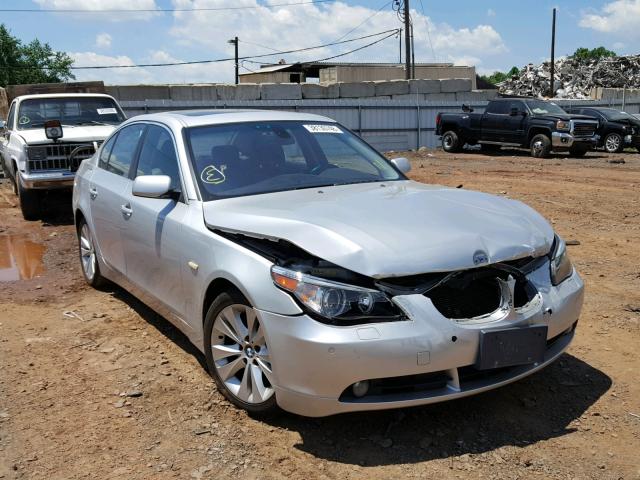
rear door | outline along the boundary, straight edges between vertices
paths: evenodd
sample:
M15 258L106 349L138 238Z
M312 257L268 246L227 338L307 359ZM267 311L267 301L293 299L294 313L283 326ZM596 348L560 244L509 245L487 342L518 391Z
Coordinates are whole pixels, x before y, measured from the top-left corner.
M182 320L188 295L184 295L181 276L183 252L182 222L188 207L183 198L183 186L178 163L175 141L169 129L155 124L148 124L132 179L140 175L168 175L171 179L172 193L166 198L145 198L132 195L131 184L126 187L126 202L131 212L126 222L124 233L124 243L127 277L146 294L164 306L168 314Z
M137 153L143 133L146 128L144 124L132 124L123 128L107 142L101 152L98 164L89 182L89 191L91 215L93 222L93 228L100 253L105 263L112 269L121 274L125 274L126 270L123 245L123 230L126 224L127 216L125 207L126 201L126 192L131 190L130 168Z

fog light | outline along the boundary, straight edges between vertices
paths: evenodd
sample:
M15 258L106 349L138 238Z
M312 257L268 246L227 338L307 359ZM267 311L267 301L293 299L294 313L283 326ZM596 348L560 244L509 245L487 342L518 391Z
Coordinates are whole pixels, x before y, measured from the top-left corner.
M365 380L366 381L361 381L357 382L352 385L352 391L354 396L358 398L360 398L366 395L369 389L369 381Z

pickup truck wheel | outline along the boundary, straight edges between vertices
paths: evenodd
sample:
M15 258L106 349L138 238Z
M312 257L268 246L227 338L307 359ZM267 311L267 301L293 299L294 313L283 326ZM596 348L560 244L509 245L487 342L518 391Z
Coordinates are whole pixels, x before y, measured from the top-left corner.
M35 220L38 218L40 211L40 193L36 190L28 190L23 187L18 178L16 178L14 183L17 183L17 191L21 210L24 220Z
M460 151L462 146L462 143L457 133L453 131L446 131L442 137L442 147L445 152L452 153Z
M207 311L204 327L204 347L208 369L216 384L219 391L234 405L256 415L270 415L278 411L273 383L272 362L263 327L254 309L243 295L234 288L217 296Z
M106 279L101 275L96 253L94 240L89 227L83 218L79 223L77 230L79 249L79 254L83 275L87 283L91 286L95 288L99 287L106 283Z
M619 153L623 151L624 145L622 136L616 133L610 133L605 137L604 142L604 147L607 153Z
M531 156L535 158L544 158L548 157L551 149L551 142L548 136L543 134L538 134L533 137L530 144Z

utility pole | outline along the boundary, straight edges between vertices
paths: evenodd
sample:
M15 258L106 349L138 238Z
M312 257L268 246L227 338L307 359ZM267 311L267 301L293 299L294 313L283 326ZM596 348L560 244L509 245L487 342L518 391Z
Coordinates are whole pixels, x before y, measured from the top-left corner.
M399 64L402 64L402 29L399 29Z
M552 27L551 52L550 78L550 88L549 97L552 98L555 96L555 90L554 86L555 80L555 40L556 18L556 8L553 8Z
M411 22L411 63L412 65L411 78L414 79L416 78L415 65L415 53L414 38L413 25Z
M405 51L405 78L410 80L411 76L411 28L410 11L409 0L404 0L404 9Z
M237 36L227 42L230 44L233 44L235 47L235 85L239 84L239 59L238 42L238 38Z

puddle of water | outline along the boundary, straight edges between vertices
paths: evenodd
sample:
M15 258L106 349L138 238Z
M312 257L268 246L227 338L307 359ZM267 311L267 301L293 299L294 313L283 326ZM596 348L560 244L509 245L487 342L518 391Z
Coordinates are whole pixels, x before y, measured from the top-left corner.
M0 235L0 282L31 279L40 275L44 272L43 256L46 246L31 241L28 236L24 234L16 235Z

